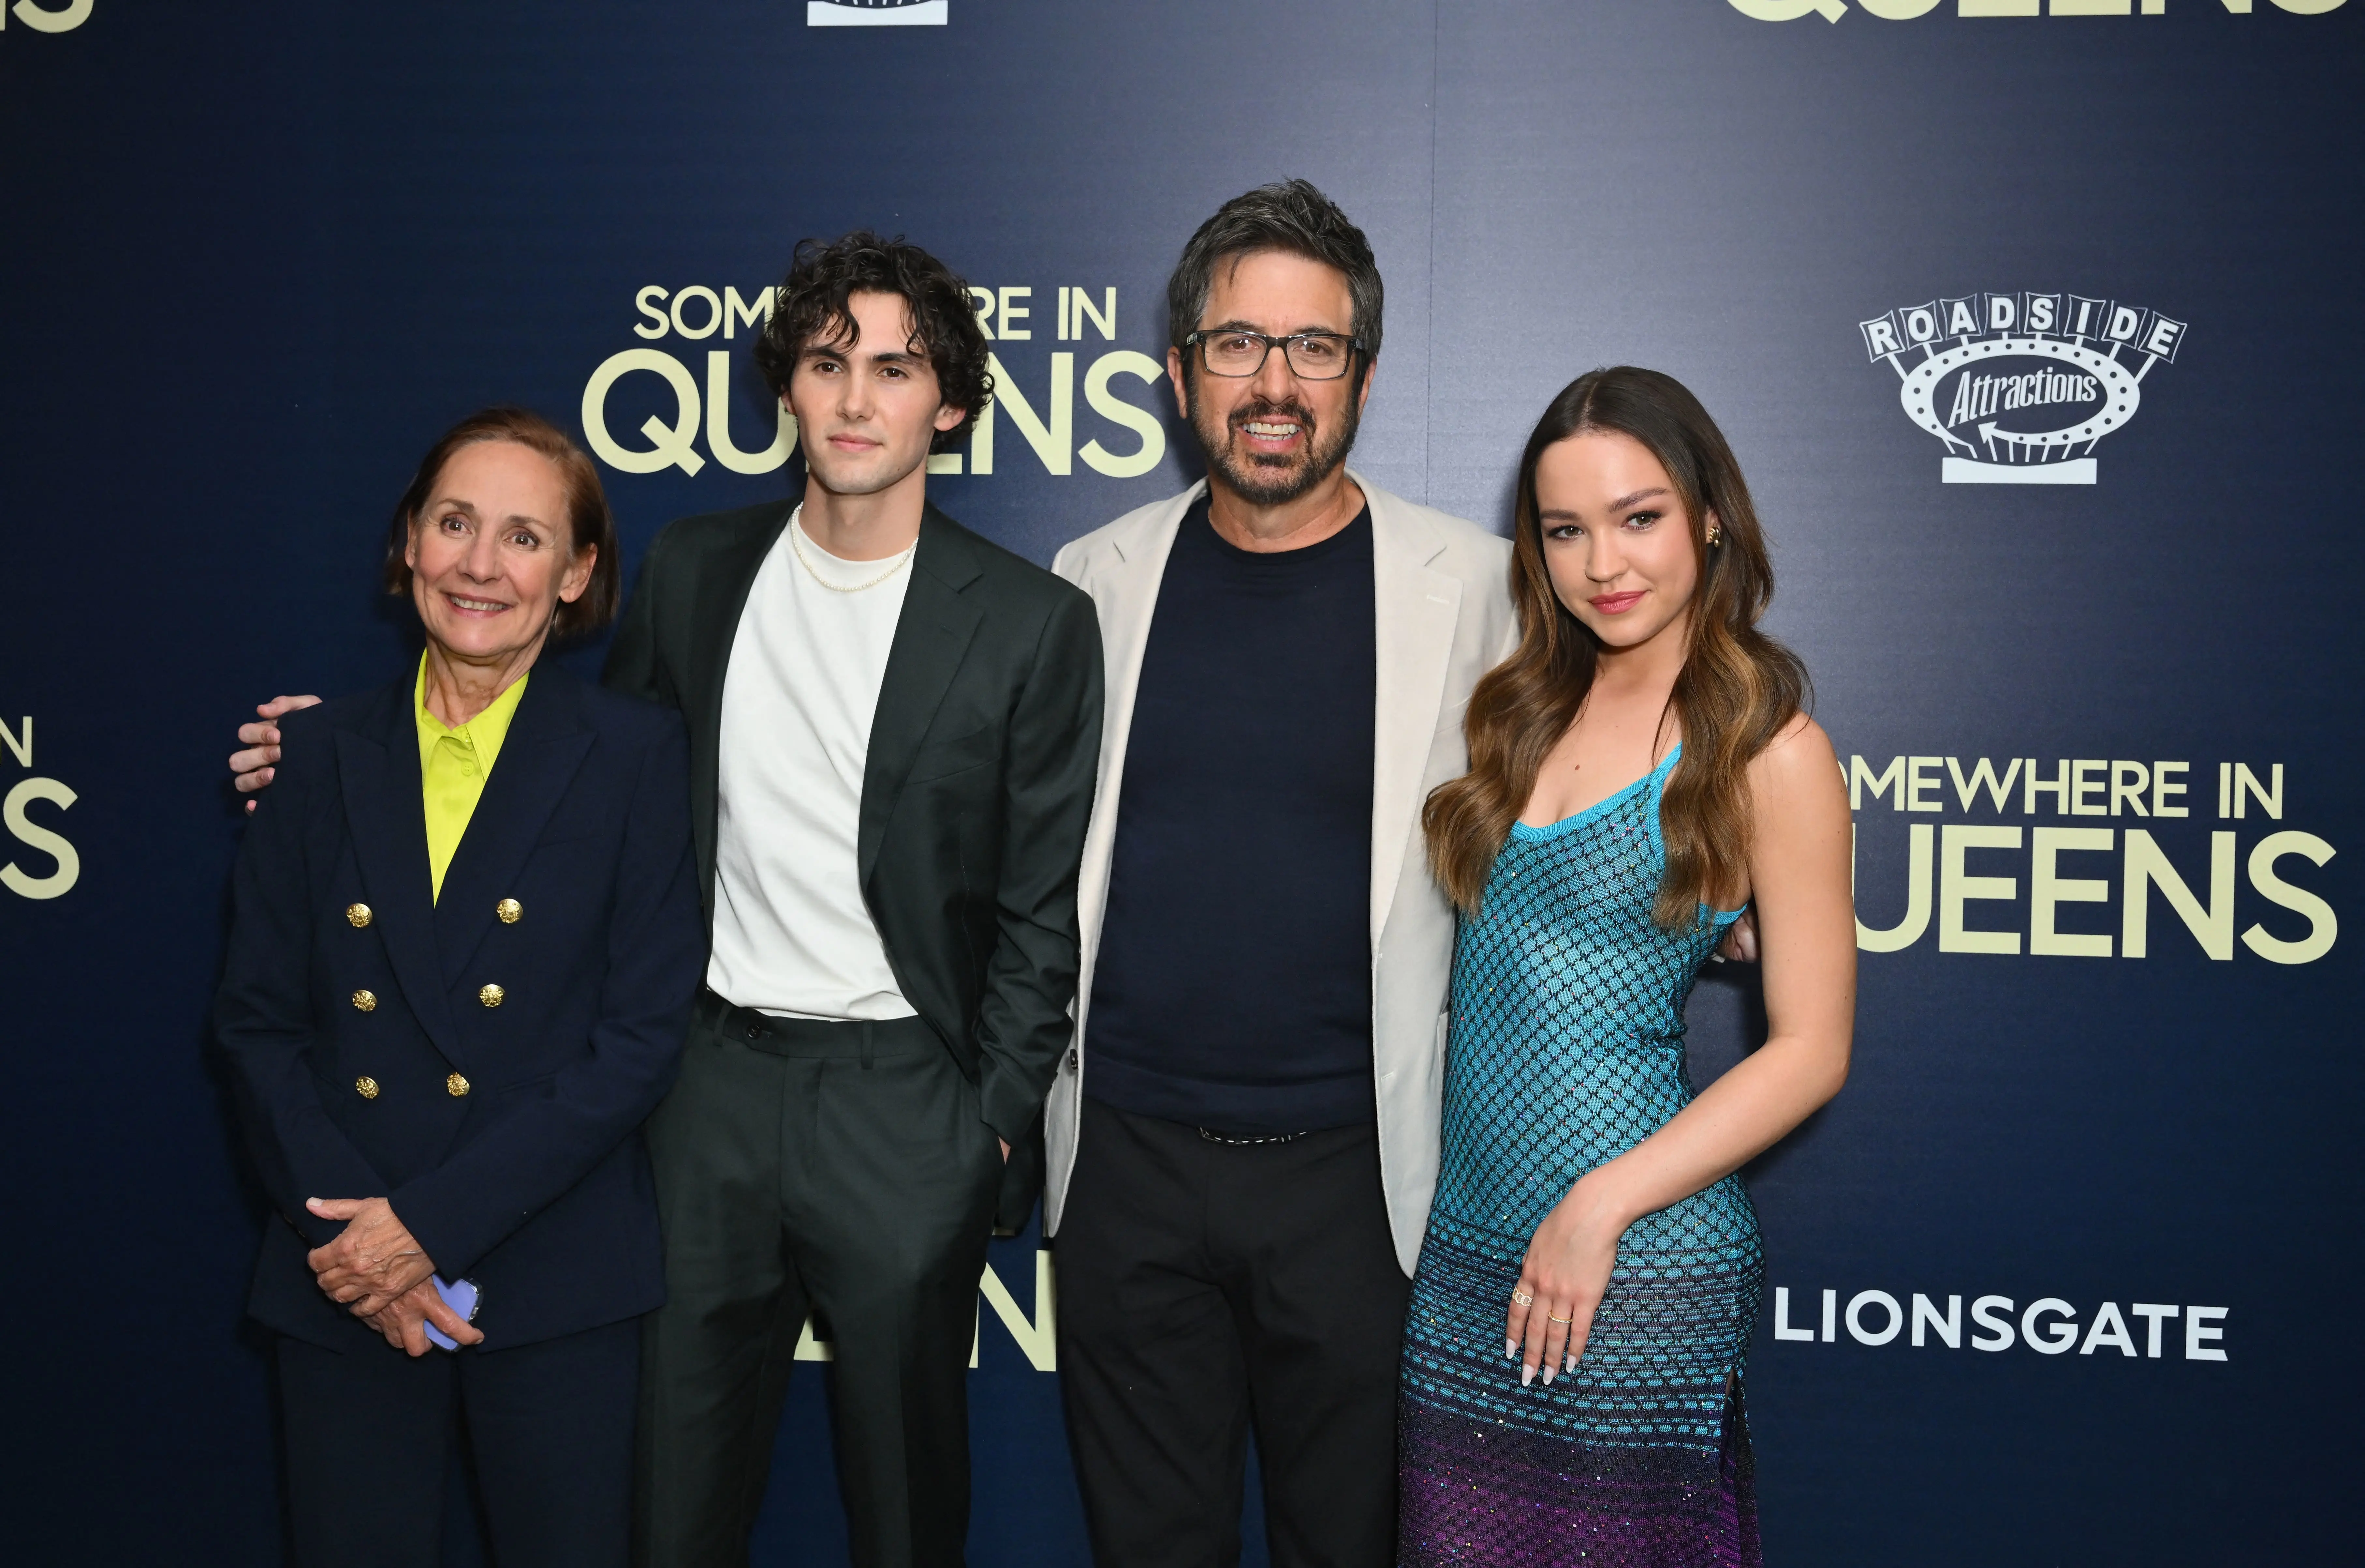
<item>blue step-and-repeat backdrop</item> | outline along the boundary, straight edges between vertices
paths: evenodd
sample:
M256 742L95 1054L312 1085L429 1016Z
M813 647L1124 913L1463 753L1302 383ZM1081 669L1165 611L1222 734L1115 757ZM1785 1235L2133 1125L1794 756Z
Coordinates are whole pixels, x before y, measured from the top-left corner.
M1001 400L931 486L950 512L1032 557L1192 477L1190 442L1160 382L1162 279L1194 226L1243 187L1302 173L1367 228L1388 281L1387 345L1356 459L1383 486L1502 528L1517 451L1549 394L1588 366L1639 362L1688 382L1732 434L1777 544L1777 629L1807 656L1855 806L1863 981L1856 1071L1842 1098L1751 1170L1776 1287L1748 1366L1771 1564L2277 1563L2352 1561L2360 1382L2359 935L2359 667L2365 8L2334 0L1133 0L325 5L16 0L0 12L0 1020L7 1556L21 1562L268 1564L281 1552L266 1366L239 1312L261 1210L235 1150L204 1033L239 818L221 776L230 727L263 696L374 684L398 666L405 615L375 591L383 520L428 440L476 405L521 399L580 428L603 465L633 558L669 517L782 495L799 472L745 352L794 241L864 225L906 233L965 272L994 342ZM992 1568L1086 1561L1058 1416L1050 1264L1033 1236L997 1245L979 1300L975 1562ZM842 1561L819 1346L793 1399L757 1560ZM1710 1075L1746 1045L1756 1003L1728 970L1694 1002L1696 1071Z

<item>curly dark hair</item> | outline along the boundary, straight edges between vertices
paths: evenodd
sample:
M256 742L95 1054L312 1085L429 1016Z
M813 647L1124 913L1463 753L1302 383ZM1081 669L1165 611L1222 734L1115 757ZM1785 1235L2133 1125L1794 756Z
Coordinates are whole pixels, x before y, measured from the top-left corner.
M935 257L899 236L890 240L861 229L833 241L801 240L794 251L790 273L776 292L775 307L752 352L755 362L778 398L786 397L792 374L806 345L817 339L842 346L852 343L857 330L847 302L856 292L899 295L909 308L915 344L926 353L937 377L943 404L966 410L960 425L936 435L931 450L946 451L964 437L984 409L994 389L987 367L989 347L965 281Z

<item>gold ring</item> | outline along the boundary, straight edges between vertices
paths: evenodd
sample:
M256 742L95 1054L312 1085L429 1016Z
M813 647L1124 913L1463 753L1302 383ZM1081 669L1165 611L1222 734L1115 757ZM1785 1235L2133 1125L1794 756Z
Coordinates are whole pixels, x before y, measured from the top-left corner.
M1515 1289L1510 1298L1514 1305L1523 1306L1533 1305L1534 1297L1530 1294Z
M1573 1317L1563 1317L1547 1314L1550 1322L1567 1324L1573 1321Z

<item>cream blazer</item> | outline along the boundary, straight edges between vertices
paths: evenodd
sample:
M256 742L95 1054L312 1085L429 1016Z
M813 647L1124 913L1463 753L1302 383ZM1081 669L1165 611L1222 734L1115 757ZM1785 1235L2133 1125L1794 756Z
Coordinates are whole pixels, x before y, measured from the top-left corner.
M1518 633L1508 594L1509 543L1472 523L1394 496L1350 471L1372 510L1376 610L1376 698L1370 904L1374 1068L1383 1183L1398 1260L1409 1275L1417 1260L1437 1179L1446 1012L1454 935L1453 911L1427 869L1418 817L1429 791L1466 769L1463 718L1474 682L1513 650ZM1075 1160L1082 1085L1089 1068L1089 1014L1136 692L1164 569L1182 519L1205 487L1204 481L1182 494L1138 510L1062 548L1052 568L1093 599L1104 644L1106 701L1095 801L1083 852L1080 887L1082 956L1074 1039L1057 1073L1047 1102L1046 1232L1057 1232Z

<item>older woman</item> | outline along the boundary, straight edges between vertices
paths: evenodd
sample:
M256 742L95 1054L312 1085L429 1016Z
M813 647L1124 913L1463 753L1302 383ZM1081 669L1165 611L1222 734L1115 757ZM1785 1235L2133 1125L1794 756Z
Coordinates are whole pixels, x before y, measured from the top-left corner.
M388 589L411 599L427 636L423 658L395 683L284 719L277 785L252 818L235 871L235 916L215 1024L235 1076L249 1145L274 1207L253 1278L249 1313L275 1333L297 1561L342 1567L435 1562L454 1408L465 1419L479 1495L501 1566L621 1564L626 1559L638 1318L663 1298L658 1218L639 1127L674 1077L703 954L681 722L674 713L590 687L539 657L551 639L594 630L612 616L619 591L613 525L591 463L559 430L524 409L492 409L465 420L432 447L392 521L386 566Z

